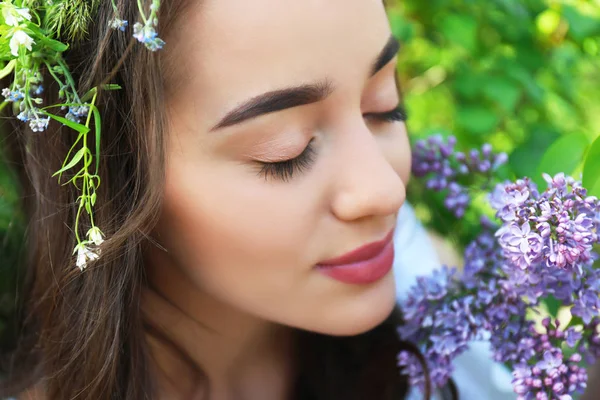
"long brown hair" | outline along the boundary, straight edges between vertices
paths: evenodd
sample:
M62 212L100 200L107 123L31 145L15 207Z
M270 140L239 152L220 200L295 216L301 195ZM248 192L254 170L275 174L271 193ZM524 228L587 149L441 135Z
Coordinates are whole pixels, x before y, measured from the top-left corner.
M28 219L26 277L22 294L23 306L20 312L19 341L13 352L4 357L3 374L6 378L0 387L0 397L17 394L34 385L43 386L44 398L54 400L82 398L95 400L106 399L138 400L155 398L140 306L141 291L145 284L143 252L160 211L164 172L164 133L165 124L163 78L165 73L158 54L150 52L108 27L113 14L110 1L102 1L87 40L74 45L65 58L80 82L81 92L108 80L121 85L122 90L100 93L99 104L103 117L100 174L102 178L95 215L96 222L110 238L104 243L102 258L82 273L75 267L72 251L76 241L71 231L77 209L77 192L69 186L61 186L49 176L58 169L74 138L73 132L52 121L48 130L40 134L15 124L6 141L14 150L16 168L22 177L23 207ZM353 337L337 338L305 332L300 335L299 346L303 349L296 394L300 399L403 399L408 389L407 379L398 374L395 355L402 349L417 350L397 339L396 327L401 321L398 309L384 323L367 333ZM184 5L182 1L162 2L160 33L166 35ZM124 19L135 21L137 17L136 1L118 0L117 5ZM56 100L58 88L50 85L44 94L49 103Z

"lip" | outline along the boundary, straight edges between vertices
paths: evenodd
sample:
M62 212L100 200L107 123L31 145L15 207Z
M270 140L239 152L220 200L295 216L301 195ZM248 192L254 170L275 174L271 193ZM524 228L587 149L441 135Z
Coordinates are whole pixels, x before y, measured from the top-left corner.
M394 256L393 236L394 230L391 230L384 239L376 242L369 243L341 256L319 262L316 266L317 270L334 279L345 283L354 284L365 284L372 283L384 277L389 272L392 267Z

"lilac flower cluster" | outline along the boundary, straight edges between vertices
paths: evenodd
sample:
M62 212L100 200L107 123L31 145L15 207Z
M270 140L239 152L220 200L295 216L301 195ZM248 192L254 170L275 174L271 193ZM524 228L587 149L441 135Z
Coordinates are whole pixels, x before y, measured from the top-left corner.
M445 200L445 207L452 212L459 218L463 216L471 200L467 188L473 181L479 180L482 187L486 187L494 171L508 160L506 153L492 154L492 147L488 144L483 145L481 150L474 149L468 153L455 152L456 138L450 135L446 140L440 135L436 135L415 143L413 150L413 157L412 172L417 177L427 177L426 188L440 192L444 190L448 191Z
M586 190L573 179L558 173L554 178L544 175L549 188L540 194L534 184L526 179L514 183L500 184L492 194L489 201L504 225L495 233L507 261L503 267L512 289L515 293L526 296L533 304L541 296L552 295L566 305L573 305L571 312L587 323L600 312L600 301L597 290L600 286L600 276L597 270L593 268L593 263L596 258L592 251L592 245L598 242L598 217L600 206L597 197L586 197Z
M468 348L468 342L479 337L481 322L473 312L475 297L471 295L460 297L456 295L459 291L456 269L445 268L435 271L432 277L419 277L416 286L412 288L403 308L404 317L406 322L397 329L401 339L420 344L426 342L428 346L425 353L432 384L437 387L443 386L449 379L453 371L452 360ZM408 352L401 352L398 356L398 363L402 372L408 375L411 385L424 389L423 371L419 361L414 355Z
M553 177L543 175L549 187L540 193L534 183L527 179L497 185L489 199L499 224L482 217L482 233L465 249L463 274L445 267L429 277L420 277L403 304L405 323L398 328L399 338L415 343L422 351L434 388L444 386L452 373L452 360L467 349L471 340L489 340L494 360L513 367L513 387L520 400L570 400L575 393L582 393L586 386L587 376L584 365L600 357L600 273L592 266L597 258L592 247L599 242L600 204L597 198L589 196L579 182L560 173ZM420 152L417 163L413 168L422 176L433 173L427 184L430 189L450 188L450 182L460 176L460 170L487 173L494 169L495 161L503 162L503 157L492 157L488 146L478 153L452 155L454 140L445 144L437 137L426 143L417 144ZM542 303L549 298L570 309L572 320L562 328L557 320L546 318L539 326L530 317L540 312ZM423 368L417 357L407 352L398 354L398 365L414 386L424 389ZM494 179L490 173L488 183Z
M513 371L513 386L518 400L547 400L551 399L572 400L572 393L581 393L585 390L587 379L586 369L581 366L582 355L575 351L568 357L561 348L561 343L566 343L567 347L573 348L579 343L583 335L571 327L563 331L558 329L558 320L554 326L549 317L542 321L543 329L540 333L530 324L528 335L524 337L519 344L522 351ZM523 362L530 359L529 363Z

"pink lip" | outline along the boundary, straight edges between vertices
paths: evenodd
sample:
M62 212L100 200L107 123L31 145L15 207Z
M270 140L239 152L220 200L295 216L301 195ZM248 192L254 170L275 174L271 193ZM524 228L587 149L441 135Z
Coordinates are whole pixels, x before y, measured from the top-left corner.
M383 240L362 246L344 255L331 259L323 261L317 264L317 270L332 278L345 283L356 284L365 284L372 283L382 278L389 272L392 267L394 257L393 234L393 229Z

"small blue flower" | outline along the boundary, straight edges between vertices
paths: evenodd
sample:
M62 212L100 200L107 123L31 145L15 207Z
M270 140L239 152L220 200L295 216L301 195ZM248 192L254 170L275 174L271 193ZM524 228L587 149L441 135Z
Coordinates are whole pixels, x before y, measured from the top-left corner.
M12 102L18 101L24 98L24 95L20 90L12 91L8 88L4 88L3 90L2 88L2 94L6 99L7 101Z
M81 106L77 106L69 107L68 113L64 116L69 120L78 123L80 123L82 118L86 117L89 111L89 107L84 105L79 105Z
M25 122L29 121L31 117L31 112L30 114L29 110L24 110L26 111L23 111L17 115L17 118L23 122Z
M125 31L125 30L128 25L128 21L126 20L122 20L116 17L110 21L110 28L115 29L117 29L121 31Z
M133 37L146 46L149 50L154 51L161 49L164 46L165 42L157 36L155 28L150 24L143 25L138 22L134 26L134 32Z
M47 127L49 123L50 117L43 118L36 115L35 118L30 119L29 124L33 132L39 132L44 131Z

